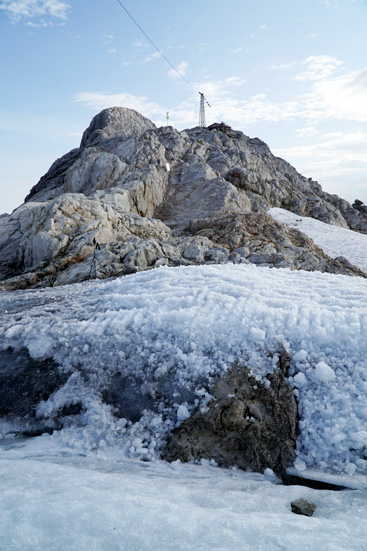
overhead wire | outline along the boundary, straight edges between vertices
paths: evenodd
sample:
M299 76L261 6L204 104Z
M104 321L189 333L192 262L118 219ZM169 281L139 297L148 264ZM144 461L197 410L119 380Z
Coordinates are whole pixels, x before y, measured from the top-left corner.
M160 55L177 74L181 78L185 81L185 83L191 87L195 93L203 94L194 87L193 84L186 79L169 60L164 54L143 29L132 15L123 4L121 0L117 0L117 2L143 34ZM213 108L208 102L204 96L205 101L210 108Z

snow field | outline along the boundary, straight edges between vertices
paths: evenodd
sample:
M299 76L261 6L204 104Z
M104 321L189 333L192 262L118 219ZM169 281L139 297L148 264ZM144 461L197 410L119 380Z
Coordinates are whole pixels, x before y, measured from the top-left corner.
M356 469L367 471L367 411L366 405L367 385L367 282L359 278L264 268L248 265L214 265L197 267L163 268L115 280L32 292L4 293L0 298L5 313L1 316L0 341L4 347L27 348L33 358L52 357L66 370L74 373L63 387L39 408L39 416L50 417L65 404L81 400L85 408L78 425L73 425L47 438L82 453L89 453L116 446L129 456L155 459L168 432L198 405L204 406L210 398L210 385L216 376L224 372L235 362L248 366L260 382L273 369L282 346L287 348L292 356L289 380L297 395L301 418L297 465L300 470L314 465L352 473ZM139 421L132 423L114 418L109 407L102 403L100 393L105 383L117 372L127 377L138 377L143 392L152 397L164 387L167 395L159 410L145 410ZM11 311L13 297L29 306L22 316ZM44 306L45 296L49 306Z
M9 551L70 551L76 549L81 551L150 551L155 548L164 551L272 551L302 549L310 551L364 551L366 538L365 520L367 512L366 491L322 492L302 487L276 485L266 476L210 467L206 464L199 466L174 464L100 461L78 457L32 460L23 452L23 459L5 458L0 450L0 475L2 482L0 509L0 548ZM317 504L317 510L312 518L291 514L290 502L303 496Z

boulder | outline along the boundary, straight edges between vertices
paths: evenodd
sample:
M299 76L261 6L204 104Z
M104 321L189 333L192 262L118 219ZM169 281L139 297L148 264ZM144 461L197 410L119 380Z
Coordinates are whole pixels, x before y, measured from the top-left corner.
M291 508L293 513L310 517L313 516L314 513L316 509L316 504L313 503L304 498L299 499L291 502Z

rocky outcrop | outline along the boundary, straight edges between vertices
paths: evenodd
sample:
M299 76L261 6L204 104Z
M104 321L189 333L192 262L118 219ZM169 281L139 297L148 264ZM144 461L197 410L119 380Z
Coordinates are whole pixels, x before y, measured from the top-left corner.
M274 267L325 271L364 276L362 272L348 264L328 257L307 237L276 222L266 212L271 207L280 207L333 224L367 233L367 215L361 204L352 205L336 196L324 193L318 183L303 177L285 161L273 156L266 144L257 138L251 139L240 132L225 133L204 128L195 128L180 132L170 127L156 128L152 122L133 110L115 107L103 111L93 119L83 136L80 146L56 161L27 196L24 204L11 214L0 217L0 290L71 283L94 277L104 278L163 265L174 266L193 263L247 262Z
M237 466L246 470L262 472L268 467L281 477L285 476L286 469L296 458L295 452L298 422L297 406L292 388L284 380L290 357L284 350L279 356L279 367L262 382L251 376L247 369L234 366L215 385L213 391L214 398L206 408L200 408L174 431L163 451L163 457L170 461L179 459L183 462L200 459L214 460L221 466Z

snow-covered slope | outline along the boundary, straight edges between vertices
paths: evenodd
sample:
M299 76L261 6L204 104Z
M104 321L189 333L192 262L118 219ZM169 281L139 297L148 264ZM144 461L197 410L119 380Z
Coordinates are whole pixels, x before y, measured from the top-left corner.
M297 229L304 233L309 237L327 254L332 258L344 257L352 264L367 272L367 235L356 232L334 225L330 225L315 219L307 217L303 217L284 209L278 208L272 208L268 212L274 219L289 226Z

